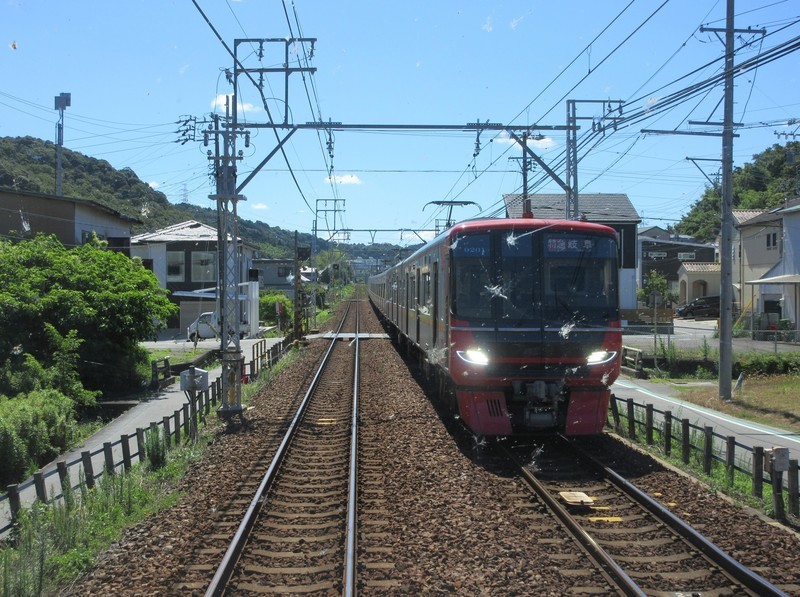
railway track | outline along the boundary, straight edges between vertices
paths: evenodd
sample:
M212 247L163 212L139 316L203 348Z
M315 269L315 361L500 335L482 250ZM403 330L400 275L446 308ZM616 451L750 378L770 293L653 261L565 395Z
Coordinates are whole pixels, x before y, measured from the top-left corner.
M359 375L358 304L351 302L339 328L333 337L320 366L247 510L207 590L206 595L251 592L280 594L317 591L350 595L356 591L356 512L358 379Z
M573 442L564 439L546 443L532 455L529 447L504 449L505 455L517 464L519 472L533 492L556 517L599 569L608 585L624 595L786 595L783 591L730 557L652 498L578 448ZM609 591L607 587L590 580L584 590L600 592ZM573 560L564 562L565 568L575 567L574 574L581 575L580 563ZM541 510L528 517L545 519L547 514Z

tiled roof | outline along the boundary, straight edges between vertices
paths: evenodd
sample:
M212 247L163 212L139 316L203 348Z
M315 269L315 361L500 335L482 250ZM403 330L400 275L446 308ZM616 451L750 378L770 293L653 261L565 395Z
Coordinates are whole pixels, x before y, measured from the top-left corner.
M641 219L626 194L581 194L578 198L579 212L585 215L586 219L591 222L604 223L617 223L628 222L639 223ZM566 212L566 194L530 194L532 212L535 218L550 219L564 219ZM507 217L512 218L522 217L522 194L506 194L504 198Z
M204 224L191 220L189 220L151 232L140 234L131 238L132 244L156 243L178 242L185 241L208 242L217 242L217 230Z
M763 213L763 210L747 209L733 209L732 213L734 220L734 224L737 225L741 224Z
M791 213L800 203L800 199L793 199L768 210L762 210L755 216L744 222L744 225L761 225L768 224L773 222L777 224L783 219L783 212L787 212Z
M695 272L699 273L706 272L721 272L721 264L717 262L712 263L706 262L707 263L699 262L683 262L682 265L687 272Z

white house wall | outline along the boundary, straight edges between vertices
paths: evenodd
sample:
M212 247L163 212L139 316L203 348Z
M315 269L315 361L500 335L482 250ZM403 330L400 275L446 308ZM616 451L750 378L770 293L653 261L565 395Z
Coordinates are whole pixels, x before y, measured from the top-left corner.
M101 238L105 239L112 238L125 238L130 236L130 224L126 222L121 221L119 217L109 213L102 212L95 208L79 204L75 204L75 232L74 236L77 244L83 242L83 236L94 231Z
M632 268L620 270L619 277L619 286L620 308L625 309L633 309L637 308L637 300L636 296L637 288L637 280L636 269Z
M140 244L132 245L130 251L131 257L138 257L144 260L148 259L152 260L153 266L153 272L158 279L161 288L167 288L167 282L166 278L167 268L167 246L163 243L156 243L154 244Z

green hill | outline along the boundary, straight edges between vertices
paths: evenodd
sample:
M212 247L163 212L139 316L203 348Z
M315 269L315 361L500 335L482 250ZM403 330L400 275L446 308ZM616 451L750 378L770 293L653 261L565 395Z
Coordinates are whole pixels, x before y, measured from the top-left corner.
M65 148L62 154L62 188L64 196L94 201L144 222L133 227L133 233L147 232L192 219L216 228L216 213L214 209L188 204L171 204L163 193L153 189L139 178L130 167L118 170L105 160L99 160ZM55 143L32 137L0 137L0 188L46 194L55 193ZM239 234L245 242L258 248L264 257L283 257L292 255L295 239L294 231L271 226L261 221L253 221L239 218ZM346 249L347 256L393 260L401 250L399 246L385 244L347 244ZM298 243L305 246L311 246L313 238L311 234L299 232ZM336 246L322 238L317 240L317 251L328 251Z

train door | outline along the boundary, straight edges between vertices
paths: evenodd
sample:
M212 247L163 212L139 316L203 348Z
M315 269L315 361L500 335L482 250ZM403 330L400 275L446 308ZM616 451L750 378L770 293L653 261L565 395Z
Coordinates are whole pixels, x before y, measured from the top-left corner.
M410 277L407 271L406 273L405 280L405 309L403 331L407 336L409 332L409 312L411 304L411 290Z
M420 338L420 310L421 296L420 298L421 290L421 276L420 269L417 269L416 273L415 284L416 289L415 298L415 341L419 344L421 343Z
M439 282L438 278L439 274L438 269L438 262L433 262L432 293L432 335L431 346L435 348L437 344L439 321L441 320L439 312Z

